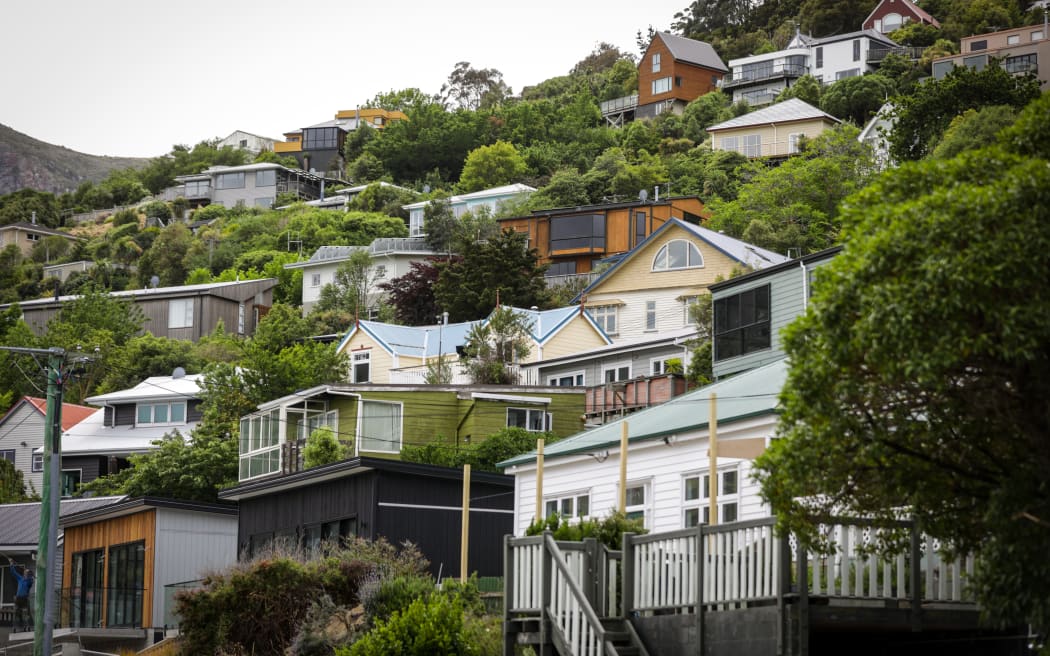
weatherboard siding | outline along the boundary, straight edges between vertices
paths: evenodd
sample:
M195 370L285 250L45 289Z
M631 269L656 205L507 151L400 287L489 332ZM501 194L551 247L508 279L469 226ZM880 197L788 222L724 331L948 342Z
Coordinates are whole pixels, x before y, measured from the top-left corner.
M32 472L32 451L43 446L45 419L30 403L21 403L17 410L7 417L0 429L0 450L14 450L14 467L23 473L23 479L26 491L30 493L42 493L42 472ZM21 446L24 441L26 446Z
M542 349L533 342L527 362L535 362L541 360L571 355L595 348L605 346L606 342L599 335L596 328L582 315L576 314Z

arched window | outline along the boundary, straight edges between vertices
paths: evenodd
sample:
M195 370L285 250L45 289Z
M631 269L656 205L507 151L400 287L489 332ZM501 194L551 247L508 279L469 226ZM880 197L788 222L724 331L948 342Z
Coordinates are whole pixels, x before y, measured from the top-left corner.
M686 240L673 240L664 245L654 258L652 267L653 271L666 271L703 266L703 259L696 245Z
M883 26L882 33L887 34L903 26L903 18L900 14L894 13L888 13L883 18Z

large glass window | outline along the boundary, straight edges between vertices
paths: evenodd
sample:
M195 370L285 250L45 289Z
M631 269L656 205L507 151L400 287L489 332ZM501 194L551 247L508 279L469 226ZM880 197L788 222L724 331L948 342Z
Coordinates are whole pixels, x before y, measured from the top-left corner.
M66 498L72 497L79 487L82 480L82 472L79 468L75 470L62 470L60 474L61 479L60 481L61 497Z
M193 326L193 316L194 312L193 299L175 299L168 302L168 329L189 328Z
M769 284L731 296L715 300L713 309L714 319L714 359L718 361L771 347L770 308L770 299Z
M978 56L965 57L963 60L963 65L977 71L984 70L988 62L988 55L976 55Z
M561 374L549 377L549 386L584 386L585 376L584 372L574 372L576 373Z
M673 240L662 246L653 260L652 271L666 271L703 266L703 259L696 245L686 240Z
M361 433L358 437L358 451L388 452L396 453L400 452L402 439L402 409L401 404L375 401L362 401L360 410L361 414Z
M240 423L239 456L239 480L243 481L280 471L281 462L280 445L280 424L279 411L275 409L271 411L243 418Z
M215 189L233 189L245 187L245 172L234 172L232 173L226 173L218 174L215 179Z
M105 551L101 549L75 553L72 558L72 564L69 614L71 626L85 628L96 628L101 626L104 592Z
M669 92L672 87L672 77L664 77L652 81L651 85L652 95L656 95Z
M259 187L274 186L276 183L276 170L272 169L268 170L256 171L255 187Z
M852 56L853 61L860 61L861 55L861 43L859 39L852 40Z
M750 158L759 157L761 154L761 135L757 134L752 135L747 135L743 136L743 147L741 151L745 156Z
M1037 53L1028 54L1005 58L1003 65L1004 69L1010 73L1037 72Z
M721 146L722 150L727 151L737 151L739 147L738 142L738 137L732 136L734 137L721 137Z
M900 28L903 24L903 20L901 15L897 13L888 13L882 17L883 33L888 33Z
M184 424L186 419L186 403L182 401L171 402L166 401L154 403L139 403L136 407L136 425L164 424Z
M631 369L630 365L615 365L617 366L608 367L603 369L603 380L607 383L625 381L631 379Z
M605 306L595 306L586 309L592 318L607 335L616 335L618 331L617 322L617 315L618 307L614 305L609 305Z
M144 589L144 565L145 543L140 541L109 548L108 570L107 627L139 627L142 623L142 612Z
M184 190L184 194L186 198L197 198L208 197L210 190L210 180L202 180L200 181L189 181L185 183Z
M586 518L589 514L589 493L576 493L564 494L553 497L544 498L544 511L546 518L556 514L566 518Z
M338 128L334 127L327 127L323 128L311 128L304 130L303 150L336 149L338 144Z
M531 432L542 432L550 430L551 415L543 409L511 408L507 408L507 426L523 428Z
M604 214L586 214L581 215L552 218L550 222L550 250L555 251L577 249L605 249L606 223Z
M575 275L577 272L577 266L574 260L564 261L551 263L545 272L545 276L549 277L569 275Z

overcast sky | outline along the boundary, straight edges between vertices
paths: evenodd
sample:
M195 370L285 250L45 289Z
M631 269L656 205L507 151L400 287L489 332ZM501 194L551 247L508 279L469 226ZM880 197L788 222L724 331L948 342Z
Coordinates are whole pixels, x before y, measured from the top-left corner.
M401 2L232 0L13 0L0 5L4 36L0 41L0 123L39 140L96 155L151 157L168 153L174 144L193 144L241 130L278 139L287 131L331 119L336 111L364 104L378 92L414 87L436 94L458 61L468 61L476 68L496 68L514 91L566 72L603 40L637 55L636 32L651 25L665 31L689 0L579 0L502 2L498 0L405 0Z

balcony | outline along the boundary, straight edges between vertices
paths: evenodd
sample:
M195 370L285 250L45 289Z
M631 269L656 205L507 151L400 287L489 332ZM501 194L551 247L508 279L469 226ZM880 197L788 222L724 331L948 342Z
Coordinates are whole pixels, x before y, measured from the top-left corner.
M872 48L867 51L866 61L869 65L881 63L888 55L901 55L912 61L916 61L921 59L924 48L918 47L910 47L900 46L902 47L882 48Z
M552 288L564 286L570 286L581 290L598 278L601 274L597 272L590 272L586 273L545 276L544 281L548 288Z
M727 74L723 80L722 88L727 89L754 84L766 81L787 78L797 78L809 73L809 67L801 64L774 63L769 66L765 66L751 70L743 71L735 71Z
M638 94L617 98L601 102L600 105L602 116L623 112L630 111L637 107L639 98Z
M396 252L430 252L430 248L426 243L425 238L421 237L399 238L380 238L373 241L369 248L370 254L375 255Z

